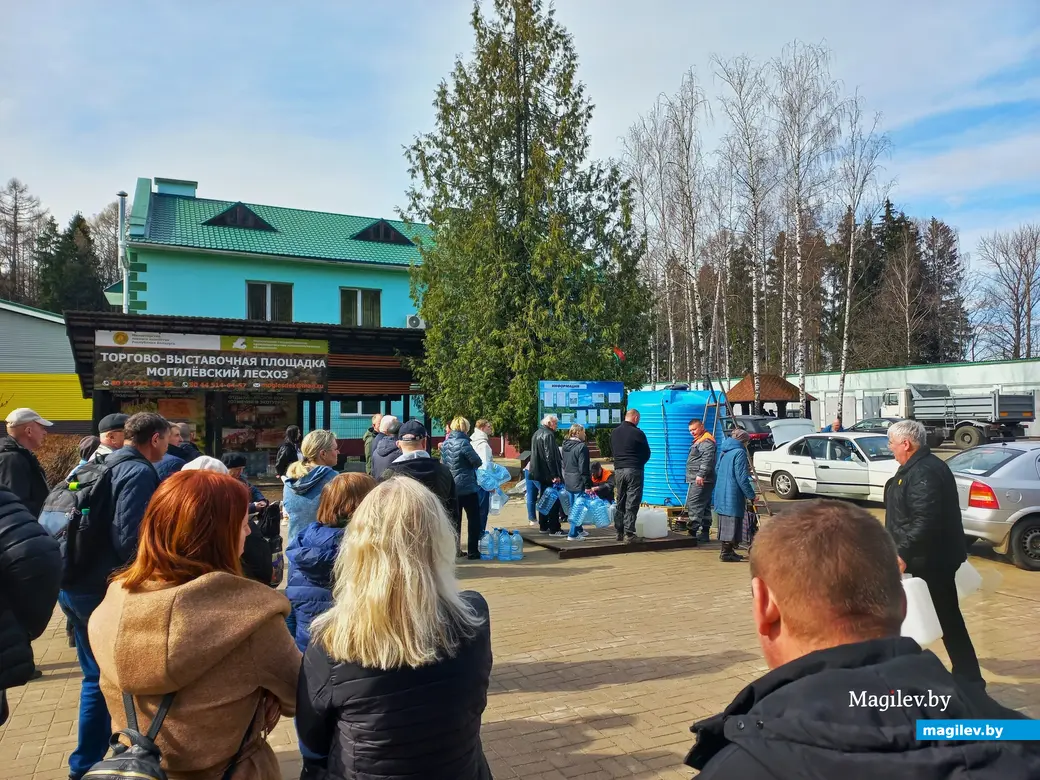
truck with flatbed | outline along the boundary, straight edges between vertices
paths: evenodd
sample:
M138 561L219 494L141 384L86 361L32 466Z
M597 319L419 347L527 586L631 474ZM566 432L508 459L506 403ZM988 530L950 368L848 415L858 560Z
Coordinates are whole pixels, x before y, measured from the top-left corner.
M1035 421L1035 397L1032 393L1009 394L998 390L977 394L954 394L947 385L910 384L903 388L886 390L882 397L880 416L918 420L928 429L930 446L934 447L951 439L961 450L973 447L988 441L1004 441L1013 440L1026 436L1024 426Z

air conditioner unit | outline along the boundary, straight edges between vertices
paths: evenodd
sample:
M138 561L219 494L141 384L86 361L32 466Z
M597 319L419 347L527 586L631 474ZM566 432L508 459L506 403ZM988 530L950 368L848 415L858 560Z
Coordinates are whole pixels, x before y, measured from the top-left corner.
M426 322L417 315L408 315L406 322L406 327L409 329L426 329Z

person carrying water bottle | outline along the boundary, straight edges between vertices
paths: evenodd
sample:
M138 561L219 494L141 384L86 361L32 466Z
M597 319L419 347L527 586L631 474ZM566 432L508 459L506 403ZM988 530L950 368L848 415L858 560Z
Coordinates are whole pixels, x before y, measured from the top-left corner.
M556 444L556 431L558 427L558 420L555 415L545 415L539 428L532 437L531 446L531 458L529 468L530 478L538 484L538 499L548 490L559 485L563 479L560 448ZM560 522L560 508L558 500L552 506L547 515L538 511L539 532L553 536L564 536Z
M568 436L563 443L563 473L565 489L570 493L572 506L576 499L592 488L589 449L586 442L586 433L584 427L578 424L573 424L568 431ZM575 524L573 515L568 536L569 541L582 541L588 534L579 523Z

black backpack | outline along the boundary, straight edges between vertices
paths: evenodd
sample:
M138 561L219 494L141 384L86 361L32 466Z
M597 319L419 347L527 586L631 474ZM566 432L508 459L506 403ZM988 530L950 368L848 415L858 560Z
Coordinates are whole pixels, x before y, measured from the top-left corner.
M110 741L112 756L99 762L84 774L83 779L101 780L167 780L167 775L161 764L162 756L155 740L173 701L175 693L168 693L163 698L156 714L146 734L142 734L139 728L133 697L123 692L123 700L127 721L127 728L114 734ZM252 729L252 720L239 747L223 775L223 780L229 780L245 746ZM125 736L130 746L122 744L119 735Z
M64 563L63 586L75 583L76 579L96 558L101 545L106 544L110 522L111 469L101 460L83 464L49 492L38 521L59 543Z
M137 780L167 780L166 772L161 768L161 752L157 746L155 740L174 698L175 693L169 693L164 696L147 734L142 734L139 728L133 698L130 694L124 693L123 699L127 720L127 728L114 734L110 741L112 756L94 765L83 777L93 780L126 780L131 777ZM120 735L125 736L130 744L125 746L120 740Z

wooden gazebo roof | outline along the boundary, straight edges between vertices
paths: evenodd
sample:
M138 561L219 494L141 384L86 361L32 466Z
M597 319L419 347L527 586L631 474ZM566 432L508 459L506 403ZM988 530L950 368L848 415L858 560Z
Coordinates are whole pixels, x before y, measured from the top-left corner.
M799 388L787 381L784 377L773 374L760 374L760 401L778 403L799 402ZM748 374L725 394L727 399L730 403L754 403L754 384L752 375ZM807 400L816 401L815 397L806 393Z

